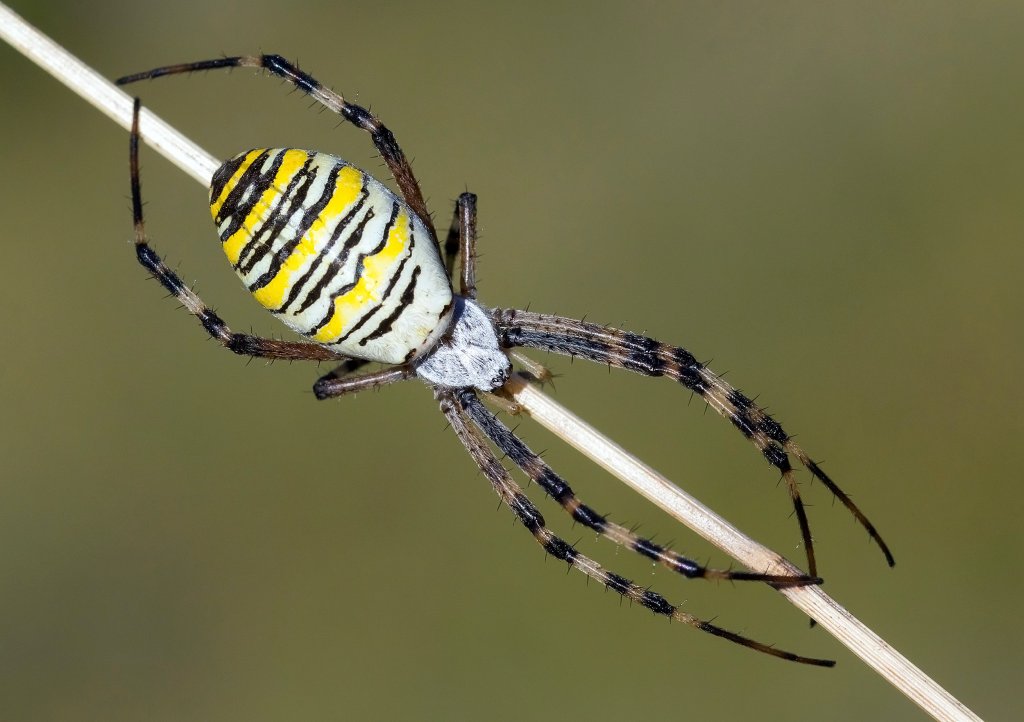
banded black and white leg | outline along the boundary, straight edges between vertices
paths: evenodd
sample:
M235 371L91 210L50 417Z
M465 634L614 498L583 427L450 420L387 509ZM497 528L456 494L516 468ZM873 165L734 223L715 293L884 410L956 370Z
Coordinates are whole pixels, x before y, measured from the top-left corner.
M761 643L727 630L688 614L669 602L662 596L604 568L550 531L543 517L492 452L481 434L471 424L468 409L476 395L472 389L448 389L436 388L435 392L442 410L456 434L503 502L547 553L577 569L587 576L624 597L658 614L763 653L787 660L812 665L830 667L835 665L835 661L802 656Z
M166 290L176 298L189 313L196 317L210 336L221 345L239 355L271 359L323 361L327 360L344 361L346 357L314 343L279 340L232 332L226 323L211 309L182 280L179 275L169 268L149 243L145 231L139 164L139 115L141 103L137 97L134 102L132 127L130 135L130 177L136 254L138 260Z
M370 134L373 143L392 174L405 200L428 228L436 243L436 233L420 188L409 163L391 131L373 114L361 106L346 101L343 96L331 90L281 56L264 54L255 56L237 56L166 66L122 77L114 82L120 85L177 74L227 68L248 67L264 69L290 83L307 94L319 103Z
M459 268L459 291L462 296L475 300L477 296L476 266L477 262L477 195L465 191L456 201L451 224L444 244L445 266L450 276L453 275L457 259L460 259ZM530 380L543 384L553 380L553 375L545 366L513 349L509 349L508 353Z
M464 390L456 393L462 410L492 443L577 522L625 548L632 550L687 578L717 579L764 582L778 586L802 586L822 583L822 579L814 577L771 574L708 568L648 539L639 536L627 528L610 521L582 502L566 481L555 472L485 406L473 391Z
M465 191L456 201L453 216L444 246L445 267L451 277L455 265L456 257L460 257L459 294L472 300L477 298L476 277L477 205L477 195Z
M818 576L813 543L806 513L790 458L791 453L842 502L880 548L891 567L895 562L890 550L874 526L852 500L803 450L770 415L749 398L708 369L683 348L670 346L641 335L562 317L515 310L493 309L492 316L498 329L500 345L505 348L526 347L580 357L633 371L648 376L666 376L677 381L701 397L709 406L732 422L761 452L764 457L779 471L787 486L803 538L810 576Z

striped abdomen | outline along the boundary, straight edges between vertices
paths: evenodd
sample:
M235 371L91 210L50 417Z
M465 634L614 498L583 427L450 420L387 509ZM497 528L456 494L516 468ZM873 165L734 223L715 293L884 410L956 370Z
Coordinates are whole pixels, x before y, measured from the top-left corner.
M211 210L229 261L256 299L295 331L342 354L392 364L407 362L432 346L448 326L452 304L452 288L430 232L408 206L378 181L338 158L327 154L293 149L255 149L227 161L215 172L210 189Z

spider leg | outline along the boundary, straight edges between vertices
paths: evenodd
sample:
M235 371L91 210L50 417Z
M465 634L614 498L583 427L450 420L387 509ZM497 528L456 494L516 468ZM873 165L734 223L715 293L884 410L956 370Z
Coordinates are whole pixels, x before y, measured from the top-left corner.
M278 55L227 57L203 61L166 66L122 77L114 82L119 85L177 74L216 69L242 67L262 68L290 83L310 96L317 102L370 134L373 143L394 177L405 200L428 228L436 242L436 233L417 181L409 163L391 131L382 124L378 118L361 106L347 102L343 96L325 87L310 75L300 70L297 66Z
M800 656L747 638L685 613L657 593L644 588L617 574L610 572L594 561L575 550L572 546L547 529L543 517L492 452L478 431L471 426L461 403L475 392L467 389L453 390L436 388L435 392L442 410L459 439L502 500L547 553L577 569L590 578L628 599L658 614L763 653L795 662L826 667L834 666L834 661Z
M319 381L327 381L333 379L340 379L350 375L372 362L364 359L356 359L352 358L344 361L329 372L320 377Z
M808 560L809 575L817 576L813 545L806 514L789 456L793 455L842 502L878 545L891 567L895 562L890 550L874 526L846 493L842 491L784 430L781 425L751 399L710 371L685 349L664 344L645 336L571 319L516 310L495 309L492 313L502 346L509 347L521 346L537 348L605 363L650 376L668 376L703 398L708 405L733 423L781 474L786 483L799 523Z
M460 197L455 203L453 215L443 247L444 266L450 278L453 274L455 262L459 251L460 243L460 230L459 226L460 216Z
M314 383L313 390L317 399L322 400L360 391L374 389L396 382L406 380L415 376L415 370L409 366L398 366L386 368L379 371L356 375L350 375L350 369L345 369L348 364L358 368L367 362L356 364L350 361L345 364L323 376Z
M189 312L198 319L210 336L220 344L237 354L274 359L301 360L342 360L347 358L315 343L286 341L266 338L232 332L225 322L201 300L159 256L149 243L145 232L138 157L139 135L138 121L141 104L137 97L134 104L132 129L130 135L130 175L136 252L138 260Z
M813 577L769 574L708 568L669 549L637 535L627 528L608 520L581 501L566 482L524 443L484 405L473 391L463 390L457 393L462 409L491 442L565 510L575 521L620 545L652 560L688 578L722 579L766 582L778 586L799 586L822 583L822 579Z
M461 254L462 261L460 275L460 295L475 300L477 293L476 285L477 195L467 192L460 195L456 202L452 220L444 246L445 266L450 276L453 272L456 255Z
M542 386L553 381L555 376L547 367L524 354L513 349L506 351L514 361L522 367L520 373L534 382L538 383Z

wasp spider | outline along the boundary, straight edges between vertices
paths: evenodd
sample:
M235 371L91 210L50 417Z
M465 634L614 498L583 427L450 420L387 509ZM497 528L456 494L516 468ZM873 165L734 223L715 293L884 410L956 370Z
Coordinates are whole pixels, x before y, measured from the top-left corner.
M853 513L893 564L885 543L852 501L763 409L696 360L688 351L633 333L556 316L511 309L486 308L476 300L476 196L465 192L456 201L453 221L442 249L412 169L392 134L373 114L345 99L278 55L231 57L164 67L120 78L118 84L195 71L241 67L261 68L302 90L320 104L369 133L401 192L401 199L375 179L335 156L298 149L253 149L226 161L214 174L210 188L210 208L230 264L259 302L308 341L294 342L235 333L161 259L149 244L144 229L138 158L138 98L130 140L131 191L138 261L194 316L217 342L239 355L272 359L332 361L340 365L314 383L315 396L324 399L418 377L431 387L448 422L501 499L546 552L650 611L765 653L801 663L831 667L832 661L800 656L754 641L689 615L657 593L609 571L549 531L542 516L497 457L491 444L580 524L688 578L750 580L781 586L818 584L811 534L789 456L794 456ZM666 376L677 381L734 424L782 475L793 503L808 559L809 575L789 576L707 568L608 519L580 501L569 485L483 404L477 394L501 389L512 371L509 353L520 346L585 358L651 376ZM353 373L371 361L389 365L376 372ZM456 258L461 257L458 294L451 283Z

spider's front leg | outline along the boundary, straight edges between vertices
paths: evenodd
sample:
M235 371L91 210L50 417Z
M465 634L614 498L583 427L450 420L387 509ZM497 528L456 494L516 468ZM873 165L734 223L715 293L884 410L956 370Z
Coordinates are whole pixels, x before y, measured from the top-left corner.
M811 576L818 576L812 537L804 506L789 455L793 455L842 502L880 548L890 566L894 565L893 555L874 526L846 493L820 468L779 424L750 398L726 382L699 362L685 349L668 345L642 335L567 318L518 310L493 309L492 314L502 347L530 347L583 358L633 371L648 376L666 376L675 380L702 398L711 407L727 419L756 446L769 463L779 471L786 483L800 527Z
M662 596L606 569L551 532L546 526L544 518L498 460L478 431L472 427L462 404L476 393L470 389L442 389L438 387L434 389L442 410L459 439L501 499L547 554L565 562L605 587L657 614L766 654L787 660L810 665L832 667L835 661L802 656L755 641L688 614L669 602Z
M556 501L575 521L616 543L688 578L721 579L736 581L757 581L779 586L799 586L819 584L823 581L816 577L783 575L708 568L649 539L639 536L629 529L608 519L582 502L567 482L551 468L490 411L472 390L463 390L456 393L463 410L488 439L550 497Z

